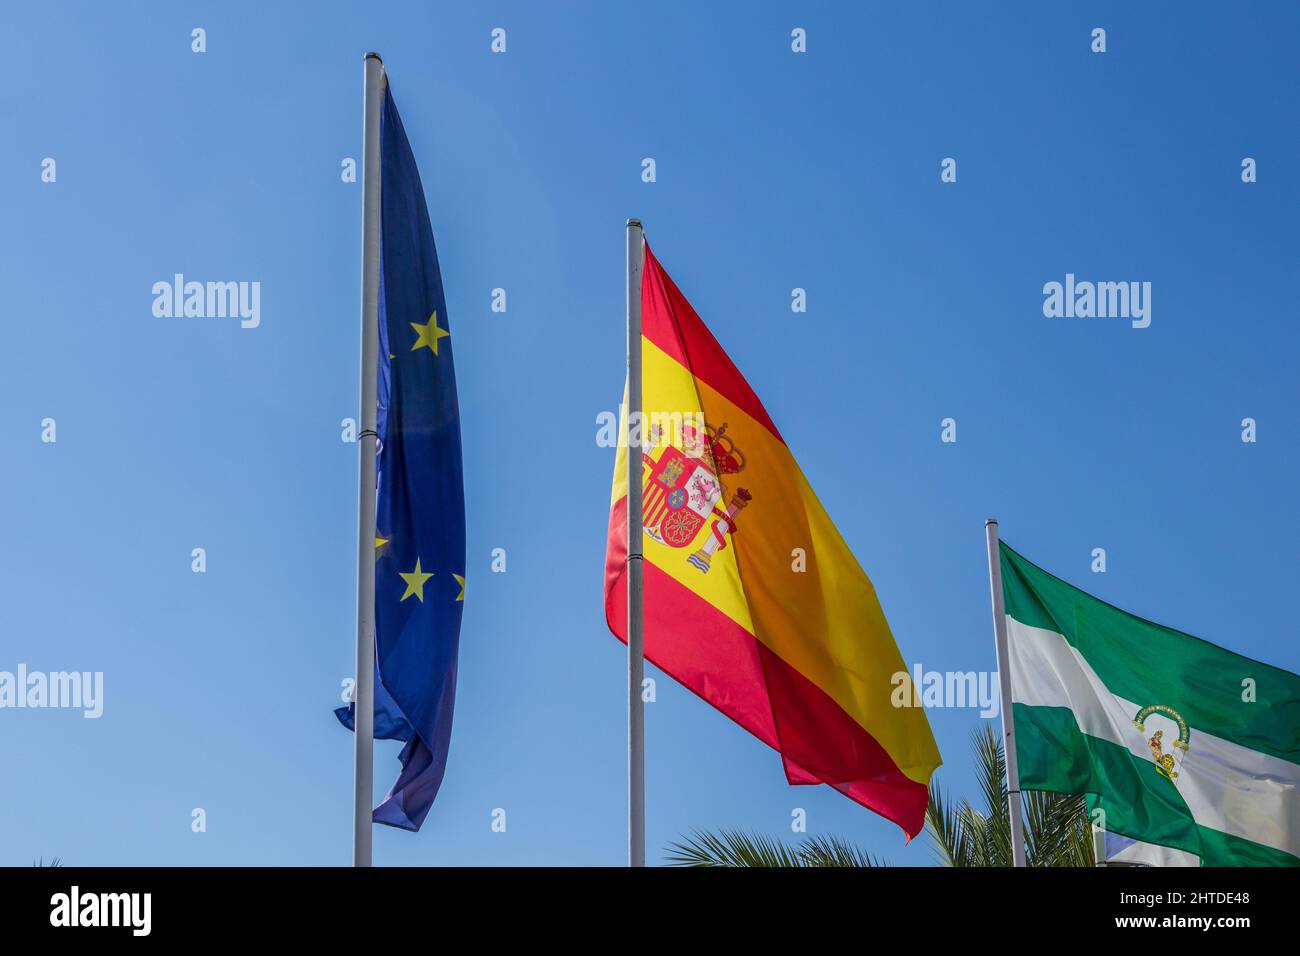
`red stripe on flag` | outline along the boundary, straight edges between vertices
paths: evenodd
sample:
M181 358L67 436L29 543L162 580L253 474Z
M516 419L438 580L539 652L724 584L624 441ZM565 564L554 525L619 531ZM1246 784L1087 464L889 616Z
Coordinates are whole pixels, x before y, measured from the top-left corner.
M646 243L642 290L642 335L690 371L695 378L706 383L766 428L779 440L783 440L758 397L687 300L653 255ZM650 410L667 412L684 410ZM722 423L710 422L715 427Z
M789 784L827 783L849 798L899 825L911 839L922 829L928 797L928 788L903 774L880 744L816 685L778 657L742 627L649 562L644 562L645 654L653 664L781 754ZM608 626L615 636L626 643L626 501L624 497L612 506L607 554L605 606Z

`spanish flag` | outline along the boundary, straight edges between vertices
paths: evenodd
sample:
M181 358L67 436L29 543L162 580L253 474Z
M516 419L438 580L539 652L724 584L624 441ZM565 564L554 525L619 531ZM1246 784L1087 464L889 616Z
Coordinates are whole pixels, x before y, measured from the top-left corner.
M915 836L923 826L929 777L941 761L923 709L892 706L893 676L907 671L872 585L832 523L755 393L646 245L641 297L643 402L639 456L643 485L645 655L652 663L780 753L789 784L827 784ZM609 630L626 643L628 446L616 458L606 559L605 608Z

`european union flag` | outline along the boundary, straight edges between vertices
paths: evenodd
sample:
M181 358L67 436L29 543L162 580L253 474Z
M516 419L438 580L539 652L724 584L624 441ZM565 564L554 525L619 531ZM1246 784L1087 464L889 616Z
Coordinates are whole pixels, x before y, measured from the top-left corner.
M376 631L375 738L405 740L401 755L402 773L384 801L372 814L375 822L418 831L431 806L444 776L452 724L460 624L464 598L465 524L459 413L449 325L439 265L419 174L390 89L386 87L381 119L381 264L380 268L375 623ZM353 728L352 705L335 711L346 727Z

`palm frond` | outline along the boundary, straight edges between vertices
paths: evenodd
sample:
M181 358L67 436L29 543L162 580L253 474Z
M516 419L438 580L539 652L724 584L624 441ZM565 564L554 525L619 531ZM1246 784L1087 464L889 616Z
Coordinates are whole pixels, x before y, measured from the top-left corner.
M984 808L982 812L966 801L954 806L939 786L932 780L925 824L940 863L947 866L972 867L1010 866L1012 862L1009 816L1009 799L1005 782L1005 758L1001 741L992 726L986 724L972 734L976 776ZM1091 828L1084 796L1028 791L1021 796L1025 827L1026 861L1029 866L1092 866L1093 860Z
M985 809L982 815L981 863L976 865L991 866L1007 865L1012 856L1005 758L999 736L987 721L971 734L971 744L976 756L976 769L977 781L984 800Z
M804 865L814 867L880 867L889 865L865 851L834 836L817 836L805 840L797 850L804 860Z
M926 811L926 829L934 848L936 857L942 865L952 867L963 867L972 865L971 833L963 823L963 804L953 808L948 804L946 796L936 782L932 780L929 789L929 800Z
M984 806L982 810L965 801L954 804L933 779L930 783L925 825L939 863L951 867L1011 867L1012 857L1005 758L1001 740L991 725L985 724L971 735L976 775ZM696 831L692 836L667 848L669 865L701 867L871 867L886 865L861 849L832 836L812 837L793 847L777 839L735 831L722 830L716 833ZM1021 797L1025 828L1026 863L1030 866L1094 866L1092 834L1085 796L1027 790Z
M1091 829L1084 796L1035 791L1026 793L1025 808L1026 862L1031 866L1095 866Z
M667 849L668 865L692 867L798 867L805 865L798 853L779 841L762 835L749 834L741 831L721 830L716 833L696 830L682 842L671 844Z
M721 830L717 832L696 831L682 841L670 845L667 849L668 865L690 867L744 867L781 868L835 867L873 867L887 865L862 849L833 836L812 837L793 847L778 839L741 831Z

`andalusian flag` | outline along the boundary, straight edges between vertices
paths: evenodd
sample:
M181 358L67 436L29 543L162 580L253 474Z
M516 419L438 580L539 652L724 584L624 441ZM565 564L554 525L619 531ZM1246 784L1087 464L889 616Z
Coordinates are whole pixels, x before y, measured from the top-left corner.
M891 706L892 676L907 671L871 583L827 515L759 399L646 246L642 287L643 453L639 454L643 480L645 655L650 661L780 753L790 784L828 784L915 835L923 825L929 779L940 758L924 711ZM628 456L624 446L616 460L606 564L606 615L611 632L626 642L626 591Z
M1007 626L1016 749L1021 789L1091 794L1090 807L1103 809L1107 833L1183 852L1166 854L1166 863L1197 856L1203 865L1300 865L1300 677L1117 609L1052 576L1001 543L1000 557Z

